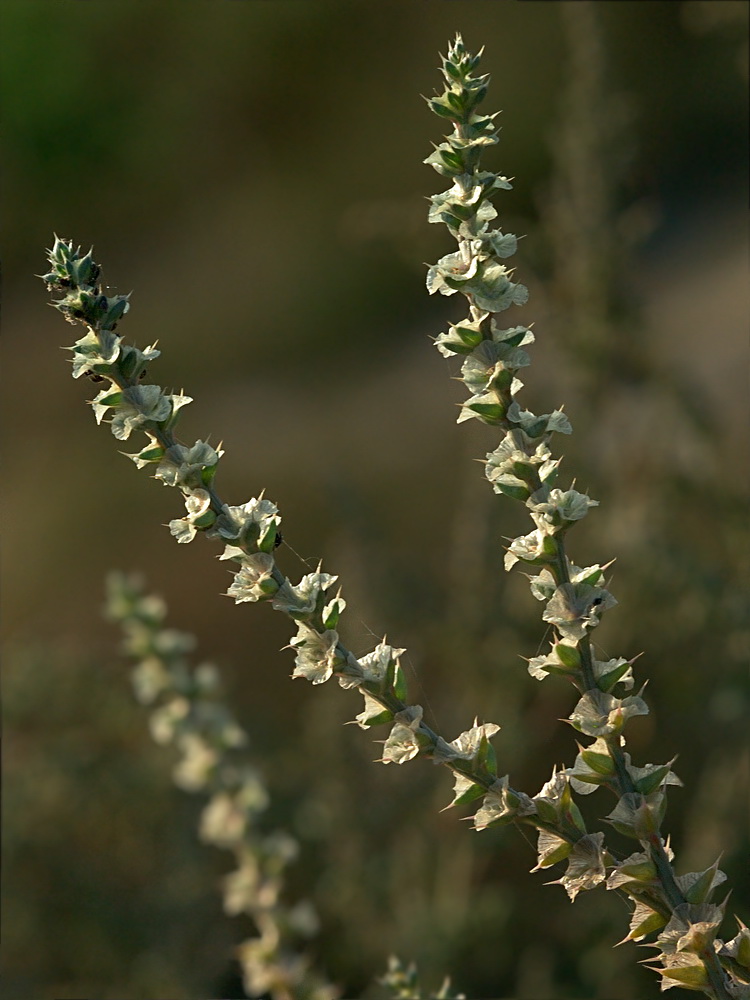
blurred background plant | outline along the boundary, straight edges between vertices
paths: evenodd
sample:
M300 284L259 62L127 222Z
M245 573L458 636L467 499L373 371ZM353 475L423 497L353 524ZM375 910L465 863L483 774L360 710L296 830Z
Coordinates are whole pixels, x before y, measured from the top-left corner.
M445 253L444 237L424 221L434 180L422 164L436 129L417 94L433 91L437 53L458 28L469 45L482 45L505 128L490 165L520 179L501 206L503 227L522 234L518 276L531 288L537 343L527 399L535 410L565 403L575 429L564 464L602 504L577 532L580 551L617 556L614 585L620 604L601 632L604 646L645 650L652 714L633 727L633 755L659 760L677 753L685 789L672 795L668 825L686 871L722 857L740 914L748 901L745 720L747 711L746 506L746 117L748 4L734 0L547 4L282 2L125 4L6 0L0 12L5 129L5 435L4 688L3 998L243 996L232 949L243 937L223 916L218 886L229 867L195 840L198 806L171 787L170 765L152 750L109 629L97 619L102 574L113 565L143 569L226 672L234 711L272 761L270 824L291 828L301 847L290 890L315 900L321 919L320 960L348 997L364 993L391 951L414 959L431 983L447 973L468 997L635 999L657 990L631 945L612 951L628 924L625 907L603 892L570 901L533 875L534 850L508 830L472 834L442 809L448 789L439 768L375 768L379 747L341 725L353 715L346 693L289 684L285 622L221 598L230 578L199 542L179 549L162 524L176 515L173 495L144 483L92 422L66 369L58 316L44 312L37 278L51 230L93 244L118 292L136 291L125 335L142 345L160 337L169 359L153 371L194 395L183 436L225 439L222 491L230 503L266 487L285 513L286 559L318 560L342 578L361 649L383 634L409 648L410 685L444 732L459 732L478 709L504 726L494 744L518 786L538 788L570 748L564 687L531 683L522 660L543 645L537 610L522 584L501 572L503 538L522 530L471 462L491 446L483 428L454 429L455 404L463 397L428 341L446 326L446 302L427 299L422 262ZM293 752L273 737L291 719L301 737ZM696 453L716 476L697 478Z
M148 719L151 736L158 745L173 745L180 756L172 772L173 782L184 791L208 795L197 830L201 841L233 853L236 866L222 882L223 910L228 916L249 916L252 934L235 950L242 970L243 986L250 997L268 995L274 1000L336 1000L339 992L313 968L307 943L319 930L318 916L309 900L290 901L284 891L285 871L298 854L298 843L284 830L268 831L262 817L270 802L262 772L255 766L248 750L249 736L228 707L217 667L207 661L193 667L187 657L196 644L194 635L163 625L168 611L160 596L147 593L141 577L113 572L107 578L106 616L122 628L124 652L136 662L130 677L137 701L153 708Z

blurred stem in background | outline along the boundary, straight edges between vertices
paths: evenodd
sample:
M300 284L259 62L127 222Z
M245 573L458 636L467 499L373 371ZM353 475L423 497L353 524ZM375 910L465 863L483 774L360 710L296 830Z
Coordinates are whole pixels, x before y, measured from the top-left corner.
M644 375L643 335L632 285L625 277L632 264L636 242L642 234L632 223L648 221L617 210L623 196L622 188L633 161L632 116L622 95L616 95L609 84L605 40L595 0L582 0L557 7L565 42L566 64L559 122L552 139L553 171L549 194L543 201L541 215L544 232L552 252L552 294L555 305L556 324L583 383L581 391L594 412L598 411L614 383L639 381Z
M269 996L273 1000L334 1000L340 993L312 965L303 942L318 933L318 916L308 899L289 905L285 900L285 870L298 853L299 843L283 829L265 833L261 817L270 800L262 775L248 757L248 732L235 718L226 701L216 666L204 662L193 668L186 657L196 644L193 635L163 626L167 610L162 598L146 593L141 578L111 572L107 582L107 617L122 628L124 651L137 662L131 677L136 700L152 708L149 725L155 743L174 746L181 756L173 770L174 784L188 792L201 792L210 797L198 823L201 841L232 852L237 867L222 879L224 913L233 916L244 914L251 918L257 933L236 947L246 993L251 997ZM223 963L224 956L217 956L217 968Z
M739 859L748 846L741 806L728 789L749 787L750 757L741 724L750 700L742 674L749 654L747 624L750 614L746 588L738 577L737 547L748 548L743 521L747 500L746 475L724 474L736 464L732 412L712 399L708 384L674 362L660 360L643 306L642 279L634 266L658 221L659 206L644 199L628 202L626 191L637 160L635 119L638 113L622 93L613 92L604 9L592 0L558 5L567 53L566 85L552 145L554 172L541 202L541 221L551 253L549 311L582 398L595 416L574 445L598 456L599 475L610 496L629 496L629 509L604 508L597 538L625 547L631 566L624 594L631 611L622 627L640 619L659 645L649 649L649 657L672 665L684 660L694 665L692 682L683 690L686 697L699 697L701 665L712 672L704 737L681 749L682 762L690 754L699 773L689 804L677 808L683 815L686 861L724 850ZM744 16L741 4L694 2L684 4L684 21L694 31L733 29ZM681 714L659 718L659 731L682 743ZM737 863L729 875L748 891L747 870ZM747 76L747 42L740 42L739 69ZM702 542L707 511L711 513L710 546ZM710 331L699 348L710 366ZM713 742L708 735L713 725L722 728L722 741ZM676 350L696 349L688 343L675 345ZM666 684L657 673L653 684Z
M656 355L633 264L656 225L658 206L624 202L629 173L636 161L632 109L612 91L603 10L591 0L558 5L569 59L560 122L554 134L554 177L542 204L541 218L551 251L551 311L584 401L596 421L585 431L601 464L597 472L610 495L631 495L627 534L623 535L611 506L603 509L599 537L625 543L631 569L623 584L627 618L623 626L642 620L650 637L649 659L675 671L679 662L690 662L692 679L683 690L684 699L700 698L700 686L707 682L706 723L685 746L681 708L690 713L687 699L657 720L663 746L671 736L681 744L681 760L695 769L688 803L677 804L677 838L688 866L724 850L729 874L742 898L748 899L747 824L737 791L750 786L750 756L742 721L748 710L748 690L743 675L749 653L747 587L738 576L737 546L745 549L746 476L724 473L734 465L730 399L717 407L706 385L677 364L664 364ZM742 4L693 3L684 5L685 22L696 30L715 29L743 18ZM659 671L651 689L665 704L672 691ZM626 415L646 408L646 417L634 427ZM746 41L737 64L747 76ZM711 332L703 345L709 367ZM616 452L608 444L615 436L619 442ZM713 510L710 529L703 518Z

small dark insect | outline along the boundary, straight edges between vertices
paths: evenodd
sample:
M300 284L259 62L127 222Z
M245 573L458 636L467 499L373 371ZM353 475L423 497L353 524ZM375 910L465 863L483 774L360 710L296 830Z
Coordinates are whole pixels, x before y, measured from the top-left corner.
M281 532L277 531L275 540L274 544L274 548L278 548L283 542L283 537Z

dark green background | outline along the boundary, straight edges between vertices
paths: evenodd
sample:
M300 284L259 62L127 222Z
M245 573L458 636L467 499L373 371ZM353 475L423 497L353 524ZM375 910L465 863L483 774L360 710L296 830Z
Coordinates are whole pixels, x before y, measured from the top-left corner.
M543 648L544 630L521 573L502 574L502 540L529 528L517 505L492 495L477 464L497 436L453 421L462 390L428 339L462 314L457 300L428 299L422 265L453 249L447 232L426 223L426 199L442 180L421 162L442 130L419 97L438 87L437 56L458 29L493 75L487 110L502 108L502 142L486 162L517 181L497 202L504 228L527 234L514 261L532 299L514 322L536 322L537 345L524 399L537 411L565 403L576 433L563 442L566 474L603 503L570 539L580 564L618 558L611 587L621 603L597 635L607 655L635 656L653 713L628 730L634 762L662 761L676 754L685 789L671 791L668 818L680 872L708 866L718 854L736 889L730 903L748 919L745 740L747 639L746 584L746 173L747 5L743 2L596 2L607 70L590 95L626 109L617 143L588 168L617 178L597 235L612 260L607 317L592 353L581 352L571 309L580 290L566 279L549 192L565 161L559 136L575 41L553 3L287 0L136 2L5 0L0 11L4 140L4 745L3 997L9 1000L96 997L154 1000L240 995L230 950L251 928L222 916L217 886L229 858L198 844L194 831L200 803L171 787L169 754L151 744L110 627L99 619L105 571L140 568L170 603L172 624L198 633L201 654L218 661L275 799L268 822L290 827L304 846L289 895L313 897L324 921L316 958L348 996L361 995L393 951L418 961L430 988L447 972L469 997L637 999L657 995L656 978L635 963L647 953L614 943L627 933L627 910L611 892L585 893L572 906L548 873L528 875L535 853L512 829L474 834L449 811L449 776L419 760L403 768L374 765L381 734L341 726L360 710L360 699L335 687L289 683L288 623L267 607L235 606L222 595L231 580L208 541L177 547L163 524L182 513L181 501L116 453L123 449L83 404L97 389L71 379L62 346L79 336L45 305L43 249L55 233L94 248L112 288L135 293L121 332L141 345L161 341L152 380L195 397L181 424L182 437L225 441L218 490L232 504L265 490L285 515L281 568L295 579L318 561L341 576L349 606L345 637L361 653L383 636L407 648L411 696L449 739L479 719L503 725L495 741L502 772L533 794L557 763L573 761L572 692L562 683L529 679L522 660ZM613 807L600 792L584 805L594 821Z

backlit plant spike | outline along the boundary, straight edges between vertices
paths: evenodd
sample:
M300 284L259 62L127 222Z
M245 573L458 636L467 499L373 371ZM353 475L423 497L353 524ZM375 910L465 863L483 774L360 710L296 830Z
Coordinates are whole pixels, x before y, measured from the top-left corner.
M458 420L479 419L504 432L498 447L487 456L486 475L494 489L526 504L534 530L511 541L504 561L507 569L520 562L535 568L530 583L533 596L544 604L543 618L556 630L550 653L528 663L533 677L562 672L578 690L580 698L568 721L594 743L581 746L582 764L556 771L540 793L533 797L512 788L508 775L499 777L488 743L497 726L477 723L451 743L425 724L420 706L410 702L399 659L403 652L382 643L368 654L357 656L339 639L338 623L345 606L334 577L319 568L294 585L276 564L281 518L276 506L261 495L235 507L226 505L215 490L215 472L221 452L200 441L189 447L174 438L174 425L189 396L165 392L145 381L148 365L158 352L126 346L114 330L130 304L127 297L104 295L99 265L70 242L56 238L44 281L60 297L53 303L69 321L86 325L86 333L73 347L74 374L109 383L92 403L98 423L107 419L116 437L125 440L135 429L145 433L149 443L131 457L138 468L153 464L161 483L181 489L187 514L169 523L177 542L188 543L199 533L224 542L222 558L237 565L229 593L237 603L266 601L294 621L297 631L289 644L295 655L294 675L321 684L335 675L343 688L357 688L365 701L357 722L364 729L383 722L391 727L380 758L390 764L427 756L455 774L454 804L473 803L475 829L515 822L535 827L539 837L538 868L565 860L568 868L559 880L570 896L600 883L630 897L636 905L628 939L637 940L669 924L677 912L688 929L679 937L678 960L688 951L705 972L706 984L698 987L715 1000L729 1000L745 982L737 973L738 961L717 938L710 948L702 931L689 931L698 920L672 870L672 855L660 832L668 785L676 782L668 764L634 769L624 750L624 730L630 718L648 711L640 692L633 695L632 659L597 660L589 636L615 601L604 585L605 566L578 568L566 557L566 533L597 504L584 493L556 486L560 463L549 450L553 433L569 434L572 426L560 408L539 416L521 407L516 398L522 386L517 373L531 363L526 348L534 339L528 326L502 326L498 314L527 300L528 292L503 262L515 252L516 238L489 225L498 216L489 195L512 186L506 177L478 169L481 152L498 141L493 116L477 112L489 78L472 76L480 58L467 52L458 36L442 63L447 90L427 102L454 130L427 160L452 186L432 199L430 220L447 224L459 247L428 270L428 289L448 296L460 291L468 301L469 315L435 340L441 354L463 356L462 376L470 393ZM607 822L637 841L654 874L642 879L631 873L614 885L612 878L625 864L604 844L602 832L589 833L572 798L572 789L604 785L617 799ZM677 960L664 944L657 960L674 971Z
M317 686L335 676L342 688L356 688L364 698L364 709L354 720L363 728L384 724L391 726L380 757L383 762L401 764L416 757L426 757L445 765L454 773L457 793L452 804L481 800L473 820L476 830L517 820L553 833L572 846L585 832L538 816L531 797L510 787L508 775L499 778L489 740L500 728L492 723L478 723L451 742L425 724L421 706L410 702L400 658L406 650L381 642L370 652L357 656L341 642L337 625L346 605L334 575L324 572L321 566L293 584L276 565L276 551L281 541L279 509L262 494L240 505L226 505L215 490L216 469L223 452L200 440L190 447L177 440L173 432L179 407L187 397L164 393L146 381L148 362L157 355L153 348L144 353L128 346L103 323L114 311L108 308L81 310L78 303L99 302L105 297L100 284L101 268L85 255L71 243L57 238L49 256L51 271L43 277L50 290L63 295L53 303L71 321L87 325L85 336L72 347L75 367L85 342L87 363L97 364L96 372L79 362L74 372L109 382L92 403L98 422L109 422L116 436L125 424L146 434L149 443L132 457L138 468L155 465L155 478L164 485L181 489L188 515L171 521L168 529L180 544L191 542L199 532L224 543L219 558L237 565L228 593L237 603L266 601L293 620L296 631L289 644L295 655L294 677L304 677Z
M581 746L574 766L556 774L535 799L536 813L578 838L574 844L543 828L539 834L539 869L567 858L569 868L559 881L571 896L600 884L625 891L636 903L629 938L637 941L658 929L656 969L662 977L662 990L678 984L721 1000L746 994L748 979L721 958L728 947L716 939L724 908L708 900L724 877L715 864L704 873L675 877L671 854L661 834L668 786L681 784L669 764L636 767L623 749L628 719L649 713L641 694L626 695L633 686L632 661L621 658L597 660L590 635L616 601L605 587L603 567L577 568L568 558L565 547L567 532L598 503L572 487L558 488L559 459L553 458L550 447L553 433L571 434L571 425L561 410L539 416L521 407L516 397L523 385L517 374L531 362L525 349L534 339L527 326L502 326L499 315L511 306L524 304L529 295L504 262L516 251L516 237L491 227L497 215L490 196L511 186L508 178L480 168L480 154L499 140L492 116L477 111L487 89L488 76L472 76L480 60L466 51L459 34L443 62L444 92L427 101L432 111L452 124L452 131L425 161L452 183L448 190L432 197L428 221L445 223L459 246L428 269L428 292L466 296L469 314L436 338L436 347L445 357L462 356L461 376L470 394L457 420L476 419L499 428L504 437L487 458L485 474L494 491L526 504L534 530L511 541L504 560L507 571L520 562L539 568L530 581L533 596L544 603L543 620L556 629L550 653L529 660L529 673L540 681L550 673L565 676L581 695L567 721L593 743ZM571 793L587 794L605 786L617 799L606 820L620 833L641 843L642 852L616 864L604 849L602 833L586 834ZM489 805L502 819L507 791L502 786ZM456 787L458 802L473 791L464 782ZM689 898L699 884L700 901Z
M72 243L57 238L48 258L53 268L43 277L51 291L63 294L54 304L69 320L87 325L86 334L73 347L75 375L87 374L108 384L93 401L97 422L110 422L116 437L124 425L144 433L149 443L131 457L138 468L155 465L155 478L164 485L178 488L184 496L187 515L170 521L169 530L180 544L190 543L199 532L224 543L220 559L236 565L228 593L237 603L266 601L291 619L297 631L288 645L295 653L294 677L304 677L317 686L335 676L343 688L356 688L364 698L364 708L354 719L362 729L384 724L390 726L379 760L397 765L418 757L430 758L453 771L455 787L452 805L474 803L473 826L477 830L518 821L557 838L571 849L587 832L553 813L542 818L531 796L512 788L507 774L499 778L490 740L500 727L492 723L475 724L451 742L425 724L421 706L410 702L400 658L406 650L381 642L370 652L357 656L339 639L338 622L346 606L335 577L319 568L293 584L276 565L276 552L281 541L279 509L262 494L238 505L226 505L216 491L215 476L222 450L199 440L191 447L177 440L173 431L177 414L186 397L166 394L146 381L148 365L158 352L138 352L103 324L111 309L81 311L79 302L99 302L105 296L99 283L101 270L95 262L79 267L83 254ZM211 825L229 820L232 803L220 796L208 814ZM160 732L171 732L173 708L160 719ZM249 961L260 946L252 943L244 959ZM81 345L86 344L86 364L80 363ZM93 284L76 284L70 274Z

